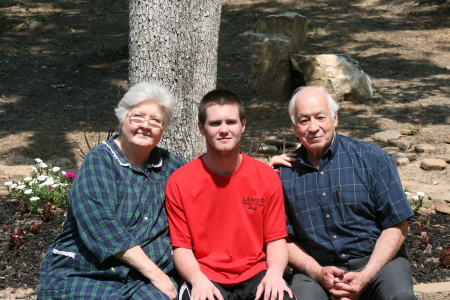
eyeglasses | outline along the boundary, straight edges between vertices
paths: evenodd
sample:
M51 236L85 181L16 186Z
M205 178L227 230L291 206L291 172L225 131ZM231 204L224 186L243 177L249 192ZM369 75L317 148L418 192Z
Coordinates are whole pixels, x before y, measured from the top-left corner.
M155 129L161 129L163 125L163 121L160 120L156 118L150 117L152 118L146 118L143 116L139 114L130 114L129 117L130 123L136 125L140 126L146 121L148 122L149 126Z

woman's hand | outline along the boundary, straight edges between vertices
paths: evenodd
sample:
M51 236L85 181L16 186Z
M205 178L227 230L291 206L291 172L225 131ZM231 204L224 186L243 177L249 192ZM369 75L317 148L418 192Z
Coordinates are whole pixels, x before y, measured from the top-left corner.
M292 167L292 164L289 162L293 162L297 160L297 153L288 153L277 156L273 156L267 164L271 167L273 168L276 165L281 165L289 167Z
M168 296L171 300L175 300L177 296L177 291L173 283L169 277L164 273L161 271L158 275L151 279L151 283L160 291Z

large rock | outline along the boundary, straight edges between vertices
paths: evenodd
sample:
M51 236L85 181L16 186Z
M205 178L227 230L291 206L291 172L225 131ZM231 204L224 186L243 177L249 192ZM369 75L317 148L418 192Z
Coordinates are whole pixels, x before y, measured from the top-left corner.
M305 43L307 35L307 18L296 13L287 13L279 15L271 15L262 19L256 24L254 32L251 39L251 50L249 87L252 97L261 100L281 101L289 99L296 86L295 73L292 67L290 57L292 53L297 53L305 48Z
M357 61L345 54L332 54L310 55L293 54L291 57L292 64L295 70L302 74L303 78L307 86L322 86L331 94L336 101L345 100L351 100L364 101L372 98L373 94L370 77L361 70Z
M284 14L274 15L270 15L260 20L255 26L254 33L257 34L280 35L284 36L288 38L292 41L292 45L290 51L293 54L305 49L306 45L307 31L307 21L306 17L297 13L289 12Z

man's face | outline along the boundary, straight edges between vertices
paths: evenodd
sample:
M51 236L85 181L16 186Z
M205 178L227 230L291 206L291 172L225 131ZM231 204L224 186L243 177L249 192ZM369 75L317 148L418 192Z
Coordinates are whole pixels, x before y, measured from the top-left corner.
M205 125L199 122L198 125L201 133L205 136L207 144L207 152L215 152L222 155L226 155L235 152L239 153L239 147L241 136L245 129L245 120L241 121L239 117L239 111L237 105L226 105L222 106L218 105L212 105L206 109L206 116Z
M338 124L337 113L333 119L328 103L326 93L319 89L311 87L300 92L296 97L294 121L293 128L300 141L312 155L319 157L329 148L333 140L336 128Z

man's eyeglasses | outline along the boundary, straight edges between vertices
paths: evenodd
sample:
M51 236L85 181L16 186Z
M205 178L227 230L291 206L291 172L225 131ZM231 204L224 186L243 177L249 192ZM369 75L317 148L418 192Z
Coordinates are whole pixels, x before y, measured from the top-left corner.
M147 121L150 127L157 129L161 129L163 125L163 121L156 118L150 117L152 118L146 118L143 116L139 114L130 114L129 117L130 123L136 125L140 126L145 122Z

